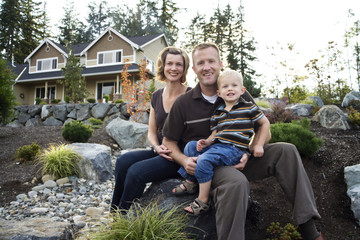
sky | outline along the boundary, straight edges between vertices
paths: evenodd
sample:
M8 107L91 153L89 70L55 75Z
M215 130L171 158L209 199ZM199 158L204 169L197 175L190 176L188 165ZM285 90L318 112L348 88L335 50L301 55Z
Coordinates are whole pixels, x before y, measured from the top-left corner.
M348 29L354 21L360 19L360 0L246 0L174 0L181 9L184 9L180 15L178 20L180 28L186 28L189 24L190 20L195 16L196 12L207 15L207 13L212 14L218 5L222 8L228 3L233 7L234 11L238 8L240 1L244 7L245 19L245 25L250 34L255 38L257 49L256 54L258 60L253 67L256 68L257 72L262 74L260 81L265 82L269 82L274 68L274 60L270 55L268 48L272 46L284 46L288 43L295 44L295 49L298 54L293 55L291 61L295 68L302 69L306 62L315 58L319 58L319 51L326 48L328 42L333 41L343 45L345 29ZM66 0L46 0L48 11L52 26L56 27L64 13L63 8L69 2ZM87 6L90 1L84 0L74 0L75 8L80 15L80 19L85 21L85 17L89 14ZM109 5L114 7L119 4L124 3L129 6L134 6L139 0L107 0ZM348 19L348 9L352 9L355 14L356 18ZM97 3L102 0L96 0Z

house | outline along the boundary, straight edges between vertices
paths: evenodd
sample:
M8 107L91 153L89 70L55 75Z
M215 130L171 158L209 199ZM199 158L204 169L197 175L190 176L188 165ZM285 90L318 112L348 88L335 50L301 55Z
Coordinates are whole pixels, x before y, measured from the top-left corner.
M150 78L155 75L155 64L158 54L163 48L168 46L167 40L164 34L134 37L126 37L109 26L100 36L90 43L74 45L72 48L74 55L80 57L80 62L84 66L82 74L86 81L86 87L89 92L88 98L93 98L98 100L103 99L103 96L112 94L120 99L122 94L121 77L125 60L129 61L130 65L128 69L129 77L133 82L139 80L139 67L142 59L145 59ZM66 65L69 54L65 46L59 44L46 37L31 54L27 56L24 62L25 64L17 65L14 70L17 74L14 86L14 92L18 102L21 104L34 104L36 98L40 98L46 101L51 101L51 99L59 99L64 102L65 94L65 86L58 81L65 79L61 69Z

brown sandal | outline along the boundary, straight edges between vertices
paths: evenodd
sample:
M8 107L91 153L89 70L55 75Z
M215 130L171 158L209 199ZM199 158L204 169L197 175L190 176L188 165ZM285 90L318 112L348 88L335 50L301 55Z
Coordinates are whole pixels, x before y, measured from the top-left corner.
M209 206L211 206L207 203L202 202L200 199L197 198L193 201L195 202L190 203L187 207L190 207L192 210L192 212L189 211L184 209L185 212L190 215L195 216L199 216L199 215L208 211L209 211Z
M177 195L190 194L194 194L197 190L197 184L195 183L190 183L186 181L182 181L182 183L178 185L173 189L172 194ZM185 189L181 188L181 185L183 185Z

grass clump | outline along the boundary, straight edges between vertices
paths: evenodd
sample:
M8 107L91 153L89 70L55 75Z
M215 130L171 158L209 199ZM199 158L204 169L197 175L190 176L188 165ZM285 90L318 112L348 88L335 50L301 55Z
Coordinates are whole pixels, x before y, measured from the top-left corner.
M323 141L321 138L317 138L315 134L310 130L310 119L306 118L302 118L301 120L297 121L294 120L290 123L279 123L271 124L270 128L271 132L271 138L270 143L279 142L285 142L294 144L297 148L300 154L305 157L309 157L313 156L316 151L323 145Z
M43 174L49 174L54 176L58 178L62 178L64 177L78 175L79 171L78 168L77 163L82 157L76 153L70 148L69 148L64 144L59 145L51 145L41 153L37 159L38 163L42 164L41 170Z
M266 230L269 236L270 234L271 238L266 238L266 240L301 240L302 238L300 234L293 225L289 223L284 226L286 227L281 227L279 222L272 222L270 226Z
M39 144L33 143L30 145L25 145L17 149L14 158L15 156L15 160L23 162L29 161L33 161L36 157L37 155L41 153Z
M97 119L92 117L88 119L88 123L91 124L92 128L98 129L102 127L103 121L101 119Z
M161 239L184 240L189 239L185 231L188 223L188 219L181 209L177 207L170 209L162 209L154 202L144 207L137 205L128 211L126 215L120 213L116 213L112 216L114 221L106 221L106 223L100 225L90 233L86 234L88 239L107 240L117 239L136 240Z
M94 130L91 127L91 126L82 122L78 121L74 120L76 121L69 122L65 124L62 131L62 135L65 140L72 143L77 142L83 142L81 143L87 142L92 135Z

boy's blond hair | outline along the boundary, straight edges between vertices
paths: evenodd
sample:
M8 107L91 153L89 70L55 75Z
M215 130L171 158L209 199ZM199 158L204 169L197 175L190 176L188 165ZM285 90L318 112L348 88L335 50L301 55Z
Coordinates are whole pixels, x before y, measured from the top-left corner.
M243 79L242 74L234 70L230 69L226 70L220 73L220 74L217 81L217 85L219 86L219 83L222 78L230 77L234 77L234 78L238 79L241 85L242 88L243 86Z

